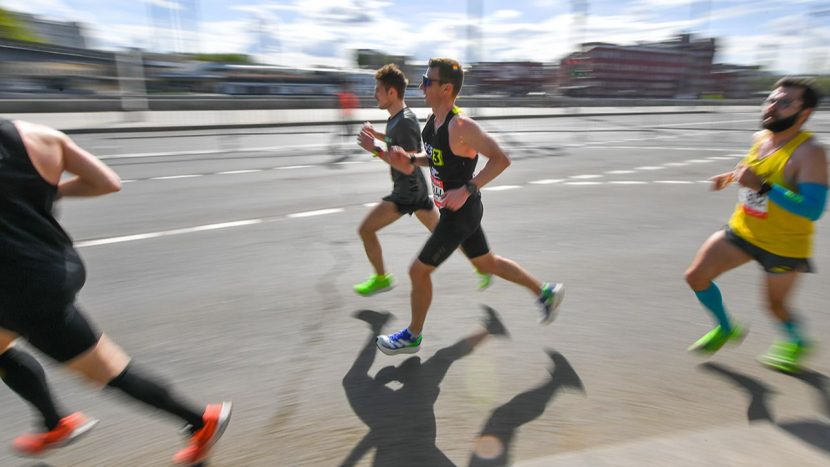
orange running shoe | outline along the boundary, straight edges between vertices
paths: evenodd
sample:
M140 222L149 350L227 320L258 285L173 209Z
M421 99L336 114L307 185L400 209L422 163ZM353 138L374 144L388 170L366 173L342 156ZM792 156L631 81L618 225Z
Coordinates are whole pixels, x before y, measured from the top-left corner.
M204 425L189 438L188 446L176 453L173 459L174 463L180 465L189 465L201 463L207 458L211 448L222 435L227 427L230 418L232 407L232 402L223 402L219 404L211 404L207 406L203 415Z
M56 428L48 432L34 433L29 433L19 436L13 441L12 448L17 454L25 456L37 456L51 449L64 446L73 442L91 430L98 422L98 420L89 418L80 412L76 412L61 419Z

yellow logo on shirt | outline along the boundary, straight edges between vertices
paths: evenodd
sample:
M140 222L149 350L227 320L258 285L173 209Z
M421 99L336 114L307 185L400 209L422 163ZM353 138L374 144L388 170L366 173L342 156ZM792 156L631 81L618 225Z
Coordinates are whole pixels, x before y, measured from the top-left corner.
M432 156L432 161L435 166L443 166L444 164L443 154L441 150L439 149L433 148L432 151L431 158Z

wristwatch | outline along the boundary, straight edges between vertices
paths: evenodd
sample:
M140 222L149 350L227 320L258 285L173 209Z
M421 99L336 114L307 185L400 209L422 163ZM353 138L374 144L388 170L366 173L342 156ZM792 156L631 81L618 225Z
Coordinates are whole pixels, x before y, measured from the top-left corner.
M478 191L478 187L477 186L474 182L470 181L469 181L463 186L470 195L474 194Z
M764 181L761 186L757 193L760 195L763 195L769 192L772 188L772 184L768 183L769 182Z

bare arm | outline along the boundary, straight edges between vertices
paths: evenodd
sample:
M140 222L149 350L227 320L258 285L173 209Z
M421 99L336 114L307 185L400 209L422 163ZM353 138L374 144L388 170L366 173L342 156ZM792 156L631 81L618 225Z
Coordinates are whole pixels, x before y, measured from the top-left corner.
M69 196L95 196L118 191L121 185L118 175L99 160L73 142L67 135L53 128L33 123L17 120L14 123L20 134L33 165L44 180L58 188L58 197ZM76 176L61 182L63 172L68 172Z
M511 160L491 135L485 131L474 121L466 117L460 116L453 120L450 125L450 144L454 153L472 158L477 153L489 159L482 169L472 180L479 190L495 178L511 165Z
M93 155L80 147L67 136L61 133L59 138L63 161L63 169L75 176L58 184L58 197L75 197L98 196L119 191L121 187L121 179L115 172Z
M511 160L495 140L474 121L462 116L454 118L449 127L450 147L456 155L473 158L478 152L488 159L484 167L471 181L478 191L499 175L511 164ZM465 203L470 194L465 187L446 191L445 205L452 210L460 209Z
M712 191L720 191L733 182L734 171L731 171L723 173L714 176L709 179L712 183L711 188Z
M812 183L824 185L828 185L828 162L825 149L819 145L811 145L804 148L805 152L795 176L795 184L806 183Z

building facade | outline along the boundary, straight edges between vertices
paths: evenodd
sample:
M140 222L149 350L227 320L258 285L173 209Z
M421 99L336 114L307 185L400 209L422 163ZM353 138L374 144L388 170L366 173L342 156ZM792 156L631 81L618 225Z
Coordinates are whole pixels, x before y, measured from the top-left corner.
M685 33L670 41L640 44L628 46L606 43L584 43L580 51L570 54L561 61L559 79L560 90L564 94L574 96L609 97L695 98L713 91L715 86L712 70L716 46L714 38L696 39Z

